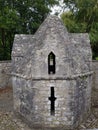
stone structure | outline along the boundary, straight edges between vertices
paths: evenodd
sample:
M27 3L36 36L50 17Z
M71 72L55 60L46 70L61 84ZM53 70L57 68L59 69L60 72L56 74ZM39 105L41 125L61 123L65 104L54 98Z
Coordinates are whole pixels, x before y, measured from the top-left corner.
M93 88L96 90L98 90L98 61L93 61L93 72L94 70L93 77Z
M11 73L11 61L0 61L0 87L1 89L4 88L11 86L12 86ZM96 60L97 61L94 60L92 61L93 65L93 73L94 71L93 76L93 86L92 87L97 90L98 90L98 61ZM20 58L18 57L17 57L16 60ZM21 35L22 37L26 35Z
M0 88L11 87L12 86L11 77L11 61L0 61Z
M59 19L55 16L49 16L43 23L35 34L36 35L16 35L13 46L12 55L12 76L13 86L14 104L14 108L15 112L23 118L30 125L35 128L46 129L50 128L51 130L58 129L75 129L84 118L88 114L90 110L91 98L92 72L92 54L88 34L76 34L68 33L67 30Z

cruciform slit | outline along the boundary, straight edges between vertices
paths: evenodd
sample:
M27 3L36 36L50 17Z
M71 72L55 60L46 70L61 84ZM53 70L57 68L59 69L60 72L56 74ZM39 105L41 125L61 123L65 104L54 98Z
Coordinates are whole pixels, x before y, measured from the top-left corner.
M55 101L57 98L55 96L54 87L51 87L51 97L49 97L49 99L51 102L51 115L55 115Z

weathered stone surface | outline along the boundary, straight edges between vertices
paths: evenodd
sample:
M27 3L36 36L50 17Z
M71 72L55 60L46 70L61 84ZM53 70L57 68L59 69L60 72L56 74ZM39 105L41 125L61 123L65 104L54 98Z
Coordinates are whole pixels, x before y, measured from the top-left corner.
M11 61L0 61L0 88L4 88L7 87L12 86L11 79L11 74L10 76L11 72Z
M98 61L93 61L93 72L94 70L93 77L93 88L97 89L98 91Z
M0 89L0 130L12 130L10 129L17 130L34 130L36 129L28 128L27 124L20 120L20 119L13 115L13 93L11 88L5 88L7 89L3 89L2 92ZM74 130L97 130L98 128L98 108L93 105L91 110L91 112L89 116L86 120L83 120L83 122L78 129L75 128ZM98 92L96 91L92 91L93 95L92 96L93 100L92 101L92 105L94 101L94 105L95 103L95 99L98 99ZM42 129L40 128L36 130L53 130L50 128L46 128L48 129L42 128ZM61 130L58 128L56 128L56 130ZM51 118L48 119L51 120ZM66 116L65 119L66 121ZM63 129L66 130L68 129Z
M27 43L28 46L24 49L23 47L23 49L25 53L21 52L25 58L20 62L20 60L14 63L13 61L13 72L11 73L19 75L22 77L29 78L45 78L49 79L48 71L47 68L48 70L47 62L48 64L47 58L50 52L52 51L56 56L56 73L55 78L59 77L70 77L71 75L85 73L90 71L92 67L91 60L92 56L91 49L90 47L88 34L69 34L62 23L58 18L54 16L55 17L48 17L41 26L35 35L34 35L30 37L29 35L29 43ZM13 54L17 56L18 54L14 50L18 51L17 50L17 46L15 50L15 46L16 44L18 46L16 41L12 52L12 59L16 59L15 58L13 55ZM25 46L24 42L25 41L21 38L19 42L23 46ZM22 36L26 38L27 40L28 36ZM16 36L16 40L17 42L17 37L19 37L20 36ZM21 47L20 50L22 50Z
M36 128L64 129L73 129L77 127L83 119L87 116L90 111L91 97L92 73L92 54L88 34L71 34L67 32L67 30L59 19L55 16L49 16L43 23L38 30L33 36L20 35L16 35L13 49L12 54L12 76L13 86L14 104L14 108L15 112L23 117L26 122ZM56 68L55 70L55 74L48 74L48 57L51 51L55 56L55 64ZM56 98L55 103L55 115L51 115L51 103L49 99L51 92L50 93L51 87L54 87L55 95ZM21 44L18 49L18 43L22 43ZM20 58L16 61L15 59L20 56ZM26 47L27 48L23 47L26 43Z

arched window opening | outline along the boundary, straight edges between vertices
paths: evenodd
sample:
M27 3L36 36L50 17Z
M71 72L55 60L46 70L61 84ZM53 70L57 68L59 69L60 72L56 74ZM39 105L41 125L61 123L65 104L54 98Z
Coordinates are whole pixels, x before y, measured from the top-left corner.
M52 51L48 56L48 74L55 74L55 56Z

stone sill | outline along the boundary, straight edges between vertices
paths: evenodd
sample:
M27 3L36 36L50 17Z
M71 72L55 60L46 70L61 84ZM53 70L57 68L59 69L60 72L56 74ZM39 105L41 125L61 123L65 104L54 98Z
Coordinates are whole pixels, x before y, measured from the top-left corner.
M25 76L14 73L11 73L12 76L18 77L29 80L73 80L77 78L82 78L80 77L86 78L86 77L91 75L95 72L91 71L86 73L74 75L66 77L56 77L52 76L46 77L32 77L28 78Z

